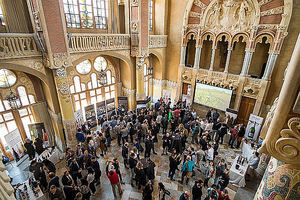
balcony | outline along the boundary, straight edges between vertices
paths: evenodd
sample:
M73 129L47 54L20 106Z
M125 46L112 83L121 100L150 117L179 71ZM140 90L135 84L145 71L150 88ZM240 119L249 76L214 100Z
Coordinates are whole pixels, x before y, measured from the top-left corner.
M33 34L29 34L9 33L1 33L0 36L0 59L21 58L37 56L41 56L41 52L38 50Z
M130 35L126 34L92 34L74 33L69 35L70 36L69 41L69 48L71 53L88 52L99 51L120 50L129 50L130 48Z

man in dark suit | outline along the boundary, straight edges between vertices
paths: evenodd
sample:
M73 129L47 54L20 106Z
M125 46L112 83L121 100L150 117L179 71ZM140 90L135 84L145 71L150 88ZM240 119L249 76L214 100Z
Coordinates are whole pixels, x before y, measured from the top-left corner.
M65 175L63 175L61 180L63 185L71 185L74 181L72 177L69 172L70 171L65 171L64 174Z

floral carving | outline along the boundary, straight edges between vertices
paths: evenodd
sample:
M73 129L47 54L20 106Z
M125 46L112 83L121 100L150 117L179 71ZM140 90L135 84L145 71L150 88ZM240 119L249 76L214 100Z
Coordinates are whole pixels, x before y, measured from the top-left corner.
M67 74L66 68L62 67L56 70L56 75L59 77L65 77Z
M63 84L59 86L59 91L64 95L68 95L70 92L68 84Z
M67 67L72 66L72 64L70 60L70 58L67 52L65 53L57 53L53 54L53 66L54 64L53 68L57 69L63 67Z

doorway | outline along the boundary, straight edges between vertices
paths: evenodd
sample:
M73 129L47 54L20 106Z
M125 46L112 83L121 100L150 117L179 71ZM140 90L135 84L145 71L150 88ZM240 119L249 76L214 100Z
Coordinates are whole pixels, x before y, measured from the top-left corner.
M237 123L242 124L244 124L244 126L247 126L250 114L252 114L256 101L257 100L248 97L244 97L243 95L240 106L238 113L237 119Z

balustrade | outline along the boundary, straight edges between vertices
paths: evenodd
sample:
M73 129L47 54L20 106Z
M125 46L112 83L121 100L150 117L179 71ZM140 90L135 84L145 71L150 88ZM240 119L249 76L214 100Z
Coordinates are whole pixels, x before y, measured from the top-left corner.
M36 43L33 34L27 34L7 33L1 33L0 36L0 59L2 59L23 57L37 56L42 54L38 51Z

